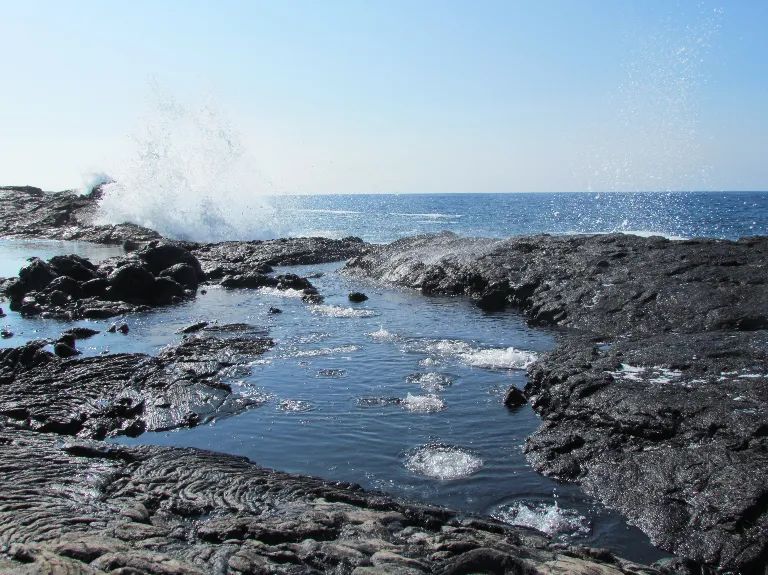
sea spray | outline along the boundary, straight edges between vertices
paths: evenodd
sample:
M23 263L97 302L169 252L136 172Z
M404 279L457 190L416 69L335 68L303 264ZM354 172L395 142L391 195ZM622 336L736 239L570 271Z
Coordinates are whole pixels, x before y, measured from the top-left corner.
M155 103L139 131L133 136L135 151L133 159L123 166L110 171L112 182L103 185L103 197L100 204L100 219L102 223L132 222L154 229L167 236L180 239L203 241L268 238L281 235L281 226L277 224L276 211L267 196L274 191L264 177L258 173L237 132L213 106L188 108L169 97L157 94Z

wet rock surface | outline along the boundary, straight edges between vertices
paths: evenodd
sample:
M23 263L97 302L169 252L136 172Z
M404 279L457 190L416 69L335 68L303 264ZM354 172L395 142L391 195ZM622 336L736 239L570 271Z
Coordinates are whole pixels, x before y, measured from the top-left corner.
M1 283L0 289L10 300L11 309L20 311L23 315L62 319L105 318L148 309L152 307L177 303L194 296L203 275L199 262L188 250L168 242L151 241L143 248L124 257L114 258L98 265L76 255L56 256L47 261L35 258L19 271L19 276Z
M73 192L45 192L38 188L27 186L0 187L0 213L14 215L0 218L0 236L27 238L38 238L60 240L78 240L106 244L122 244L126 242L139 245L161 237L157 232L143 227L128 223L116 225L99 225L94 223L99 195L99 191L86 195L80 195Z
M200 262L208 280L213 283L217 283L225 278L238 278L263 275L272 271L273 266L290 265L305 265L341 261L360 254L367 245L360 238L350 237L338 240L316 237L308 238L285 238L270 240L243 242L224 242L208 244L198 244L188 243L187 245Z
M380 493L363 491L359 487L261 469L242 458L196 450L144 446L129 448L86 440L59 440L55 436L9 428L0 420L0 546L0 571L10 574L49 573L183 573L244 574L354 573L358 575L385 573L533 573L546 574L574 573L603 575L669 573L623 561L604 551L551 545L545 537L523 528L511 528L492 521L460 517L443 509L402 503Z
M768 385L768 238L746 238L737 242L704 239L681 241L620 235L555 237L541 236L497 240L460 237L449 233L404 239L385 246L370 247L366 253L348 262L346 271L433 293L471 296L483 309L519 308L533 323L568 327L555 351L540 358L530 369L531 379L524 392L543 419L543 425L526 443L526 453L536 469L546 474L579 483L608 505L620 510L660 547L702 563L745 573L763 573L768 557Z
M246 364L271 346L271 341L265 338L239 337L223 338L191 336L178 345L164 349L156 356L141 354L114 354L72 359L58 357L45 349L46 341L31 342L22 347L0 349L0 416L6 417L6 427L90 438L102 438L121 434L134 436L147 431L157 431L195 425L237 412L260 403L259 397L245 397L233 392L225 379L247 369Z

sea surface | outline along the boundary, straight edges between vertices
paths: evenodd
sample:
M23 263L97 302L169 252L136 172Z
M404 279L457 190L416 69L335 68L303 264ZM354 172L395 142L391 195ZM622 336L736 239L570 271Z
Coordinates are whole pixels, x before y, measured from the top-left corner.
M279 269L309 276L327 300L320 306L306 305L295 291L210 289L190 302L124 318L131 330L127 335L105 333L112 320L77 322L103 331L78 345L85 355L125 351L152 353L181 339L178 329L197 321L246 322L259 327L277 344L252 364L248 373L233 374L229 382L237 391L264 399L263 406L195 428L115 440L122 443L190 446L243 455L266 467L357 483L415 501L428 502L536 528L564 541L608 548L628 558L650 562L664 555L638 530L573 486L538 475L527 463L523 452L524 439L536 430L540 420L528 405L510 411L501 402L508 386L524 387L528 363L555 345L558 331L531 327L514 311L486 313L462 298L432 297L341 275L339 263ZM534 233L602 233L618 231L674 237L710 236L728 238L768 233L768 193L708 194L567 194L355 196L319 196L275 198L272 205L282 219L281 228L295 235L359 236L369 241L383 242L418 233L450 230L463 235L503 236ZM72 253L99 260L123 253L121 248L74 242L0 240L0 276L14 276L28 257ZM0 346L14 346L35 338L55 338L68 324L54 320L24 319L1 304L9 316L0 320L14 335ZM358 305L347 301L349 291L364 291L371 299ZM284 310L280 315L268 314L270 305Z
M387 242L418 233L450 230L462 235L493 237L544 233L557 234L622 232L644 235L660 235L671 238L713 237L735 239L746 236L768 234L768 192L670 192L666 193L540 193L498 194L447 194L296 196L274 197L270 202L277 212L275 227L288 235L358 236L370 242Z

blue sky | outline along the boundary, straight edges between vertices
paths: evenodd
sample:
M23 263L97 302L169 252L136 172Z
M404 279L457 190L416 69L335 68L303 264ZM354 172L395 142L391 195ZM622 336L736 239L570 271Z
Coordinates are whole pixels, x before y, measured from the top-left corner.
M578 1L257 2L131 1L24 2L0 0L0 71L0 184L35 184L52 190L80 186L83 174L93 171L122 172L136 154L136 135L169 128L162 104L172 100L189 118L212 108L223 132L236 138L248 163L259 173L258 185L279 193L411 192L490 192L679 189L768 189L768 2ZM210 130L193 135L182 130L183 138L221 138Z

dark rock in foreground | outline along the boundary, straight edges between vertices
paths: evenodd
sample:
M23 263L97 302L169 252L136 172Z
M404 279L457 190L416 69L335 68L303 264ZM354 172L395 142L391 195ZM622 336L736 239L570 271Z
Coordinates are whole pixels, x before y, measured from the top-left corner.
M193 426L217 416L225 416L259 403L256 399L233 394L231 389L220 377L225 370L246 369L245 365L272 345L269 339L190 337L177 346L164 349L157 357L140 354L115 354L75 359L61 359L44 350L45 342L31 342L23 347L0 349L0 415L7 417L7 426L36 431L95 438L124 434L134 436L147 431L165 430L183 426Z
M525 392L545 423L528 441L525 449L531 462L540 472L578 482L608 505L618 509L649 535L654 543L677 554L727 570L763 574L768 557L768 318L768 237L750 238L736 242L704 239L681 241L621 235L511 238L507 240L463 238L449 233L404 239L385 246L371 246L366 253L348 262L347 271L436 294L467 295L485 309L518 308L534 323L575 328L563 336L557 350L544 356L530 368L531 380Z
M261 469L242 458L196 450L144 446L131 448L84 440L62 442L50 435L5 428L0 417L0 572L8 575L37 573L258 574L353 573L357 575L440 573L444 574L497 573L612 575L662 573L616 558L606 551L552 546L545 537L524 528L511 528L492 521L460 517L445 509L401 503L380 493L363 491L359 487Z

